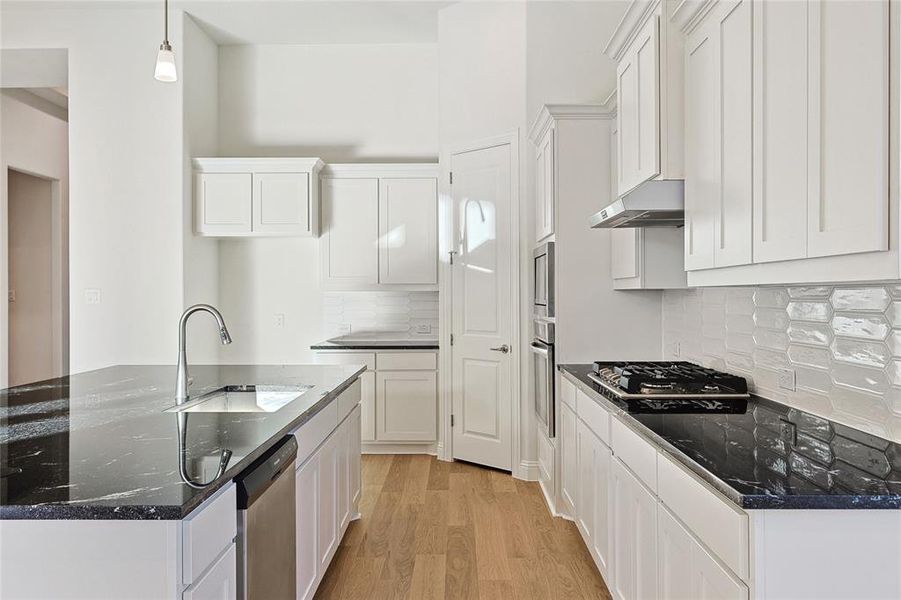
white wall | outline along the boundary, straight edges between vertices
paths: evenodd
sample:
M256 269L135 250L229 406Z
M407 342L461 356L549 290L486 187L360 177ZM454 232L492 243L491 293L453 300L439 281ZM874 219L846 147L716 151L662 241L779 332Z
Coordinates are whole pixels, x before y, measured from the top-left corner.
M53 187L51 181L11 170L8 174L9 271L9 289L15 293L15 301L9 303L9 384L13 386L48 379L54 376L53 350L54 346L53 313Z
M69 59L70 199L71 371L75 372L121 363L174 363L177 337L175 325L182 306L183 189L181 84L163 84L153 79L152 70L161 34L160 7L114 8L94 4L78 8L50 8L38 4L4 6L0 37L4 48L67 48ZM181 18L170 19L170 37L177 51L181 48ZM87 288L101 289L102 303L89 305L84 302Z
M436 161L438 153L438 95L437 46L433 44L337 44L333 45L221 46L219 52L219 156L318 156L329 162L386 161ZM299 363L313 360L308 346L338 333L322 316L327 313L326 298L319 285L319 244L317 239L276 238L219 241L219 302L235 342L219 352L223 362ZM284 326L277 326L275 315L284 315ZM378 329L380 319L366 321Z
M3 93L0 97L0 173L0 214L2 218L0 229L0 389L8 385L8 250L8 225L7 216L8 170L11 168L60 181L57 189L59 196L59 212L62 217L58 224L64 247L67 227L65 218L68 208L68 158L67 123L35 109ZM66 317L65 275L67 268L63 257L58 257L61 281L57 283L61 289L60 304L55 311L58 326L62 331L67 328ZM64 351L68 340L63 340L63 350L57 360L61 367L69 360Z
M184 130L183 151L183 199L182 222L184 250L183 299L184 308L200 302L219 306L219 244L217 240L195 236L193 232L193 170L191 159L196 156L215 156L218 149L218 66L219 48L189 15L183 15L184 34L180 78L183 83L184 104L183 125ZM189 360L194 363L217 363L221 344L212 319L205 315L196 315L188 324Z
M544 104L590 103L601 104L615 87L616 64L601 51L624 14L629 2L625 0L601 0L597 1L572 1L530 2L527 6L527 118L531 124Z
M219 60L220 94L220 152L225 156L318 156L327 162L433 160L437 157L438 111L437 45L433 44L336 44L332 45L286 45L222 46Z

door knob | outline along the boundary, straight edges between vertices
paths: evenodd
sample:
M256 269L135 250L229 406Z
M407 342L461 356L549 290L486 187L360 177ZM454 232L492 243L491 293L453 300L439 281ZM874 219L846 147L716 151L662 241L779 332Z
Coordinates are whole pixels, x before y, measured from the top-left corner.
M507 344L503 344L502 346L490 348L491 351L500 352L505 354L509 352L510 350L509 346Z

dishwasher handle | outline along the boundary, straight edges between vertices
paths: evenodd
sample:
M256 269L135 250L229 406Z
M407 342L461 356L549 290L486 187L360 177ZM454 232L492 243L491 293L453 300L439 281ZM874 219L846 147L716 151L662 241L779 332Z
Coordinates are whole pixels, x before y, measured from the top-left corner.
M235 479L237 490L237 508L244 511L255 502L274 482L286 472L286 467L294 462L298 449L297 441L293 435L288 435L257 459L240 474Z

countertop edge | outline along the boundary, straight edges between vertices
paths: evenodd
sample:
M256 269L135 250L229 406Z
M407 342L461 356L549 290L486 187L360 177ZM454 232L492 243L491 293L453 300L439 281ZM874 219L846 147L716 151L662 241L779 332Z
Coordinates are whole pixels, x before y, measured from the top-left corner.
M438 343L419 344L413 345L400 342L396 344L382 344L376 345L363 343L341 344L333 344L324 342L316 344L310 346L310 349L316 351L341 351L364 350L374 351L391 350L439 350Z
M183 520L205 501L227 484L247 466L268 450L279 440L311 419L347 389L366 369L366 365L361 365L358 369L328 391L317 402L239 461L227 469L221 477L213 482L199 494L180 506L176 505L137 505L115 506L93 505L88 502L80 505L66 504L0 505L0 521L25 520L135 520L154 521Z
M675 461L682 465L732 503L743 510L789 509L794 510L851 510L870 509L881 510L901 508L901 496L874 495L870 496L810 495L748 495L742 494L633 417L625 410L614 404L583 381L574 373L566 369L571 365L561 364L556 367L564 377L632 430Z

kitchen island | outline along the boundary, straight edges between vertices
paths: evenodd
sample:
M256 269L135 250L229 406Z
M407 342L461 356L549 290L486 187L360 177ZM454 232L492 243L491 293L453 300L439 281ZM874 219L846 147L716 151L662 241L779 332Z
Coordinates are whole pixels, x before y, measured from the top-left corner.
M192 366L191 400L230 386L256 386L259 405L241 408L242 412L176 412L173 392L174 366L118 366L0 391L0 597L199 597L204 578L212 574L224 579L207 584L234 588L235 476L290 433L298 439L298 506L305 502L319 518L318 499L305 497L310 485L300 489L301 478L314 471L318 484L320 469L303 469L322 452L330 463L321 469L326 486L312 485L313 490L335 490L325 501L331 504L343 497L342 506L325 506L318 524L298 519L298 584L304 574L313 592L349 520L356 515L359 481L359 380L363 365ZM316 531L330 529L322 521L334 520L332 538L320 546ZM300 553L303 534L312 535L312 551ZM223 471L219 462L226 450L231 454ZM301 554L315 563L301 565Z

